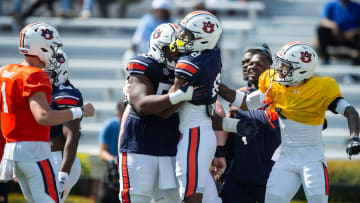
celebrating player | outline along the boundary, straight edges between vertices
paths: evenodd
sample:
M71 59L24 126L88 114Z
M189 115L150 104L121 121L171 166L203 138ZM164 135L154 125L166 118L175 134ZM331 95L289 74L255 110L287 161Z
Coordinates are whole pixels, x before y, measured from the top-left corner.
M52 153L53 168L57 176L59 183L58 189L60 200L59 202L64 202L71 189L76 183L80 177L81 169L80 161L76 155L78 143L80 136L80 123L81 119L75 119L59 125L51 127L50 132L50 142ZM56 56L57 62L53 66L50 76L50 79L53 87L52 98L50 108L54 110L62 110L77 107L81 107L83 104L83 99L80 91L71 84L68 78L68 65L69 61L65 52L59 49Z
M358 139L360 128L358 112L343 97L335 80L329 77L325 77L313 76L318 63L318 57L316 52L308 45L302 42L291 42L283 47L277 54L275 62L274 69L264 72L259 79L259 89L245 98L242 93L237 92L235 99L236 106L240 106L243 102L250 109L255 109L264 105L264 100L270 104L270 109L279 115L279 123L281 131L281 146L278 159L272 169L267 184L265 202L270 203L283 203L290 202L302 183L308 203L323 203L328 202L329 182L326 160L324 154L324 145L322 139L322 129L325 118L325 111L329 110L336 114L339 113L347 118L350 131L350 140L347 150L349 154L359 153Z
M127 66L129 77L128 99L131 106L129 111L129 107L125 110L122 123L119 139L120 139L119 167L120 179L120 200L125 203L150 202L152 198L157 202L178 202L180 201L176 188L175 167L174 165L176 152L176 148L180 135L178 129L179 119L177 113L173 114L175 109L174 105L183 101L191 100L192 94L192 87L187 88L185 92L181 90L168 94L167 93L174 81L174 68L180 53L173 49L170 51L170 45L175 39L176 31L178 27L174 24L161 24L153 31L150 41L150 49L148 54L137 56L130 60Z
M194 11L186 16L180 23L180 30L175 45L179 51L185 53L177 62L175 72L175 82L171 91L180 89L184 84L198 86L197 94L191 101L183 103L179 106L180 126L180 131L183 136L178 145L178 151L176 157L176 173L179 183L179 190L181 198L186 202L201 202L204 191L209 180L209 167L216 150L217 142L213 128L211 119L207 112L208 105L213 105L217 97L217 89L220 82L222 63L219 49L215 47L222 33L222 29L218 20L214 15L206 11Z
M62 44L60 37L57 31L53 26L40 22L27 25L20 33L20 53L24 54L25 58L23 62L19 64L11 64L7 65L1 69L0 74L1 98L0 102L1 118L1 129L6 139L6 143L3 158L0 167L0 180L10 180L16 176L19 182L21 188L28 202L43 203L59 202L59 198L56 184L54 171L50 159L51 150L49 144L50 126L56 125L79 118L93 116L94 110L92 104L87 104L82 107L76 107L65 110L50 110L49 105L51 101L52 86L49 77L46 72L50 72L51 65L56 63L57 51Z

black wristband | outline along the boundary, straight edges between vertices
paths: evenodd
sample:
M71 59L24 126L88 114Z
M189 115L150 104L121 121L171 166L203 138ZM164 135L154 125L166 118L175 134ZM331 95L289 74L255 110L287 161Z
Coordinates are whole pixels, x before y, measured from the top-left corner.
M217 146L216 150L215 157L225 157L227 152L226 146Z

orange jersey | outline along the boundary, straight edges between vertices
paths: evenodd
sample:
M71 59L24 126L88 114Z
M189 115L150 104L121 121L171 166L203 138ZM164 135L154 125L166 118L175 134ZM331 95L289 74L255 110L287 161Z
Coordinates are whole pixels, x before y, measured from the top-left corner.
M50 127L48 126L39 125L34 118L34 117L30 109L28 98L34 93L40 91L45 93L48 101L50 104L52 88L49 78L45 72L39 68L31 66L27 66L16 64L10 64L0 69L0 80L1 94L0 99L1 121L1 127L3 135L7 142L26 141L49 141Z
M1 129L0 132L0 164L1 162L4 150L5 144L5 137L4 139Z

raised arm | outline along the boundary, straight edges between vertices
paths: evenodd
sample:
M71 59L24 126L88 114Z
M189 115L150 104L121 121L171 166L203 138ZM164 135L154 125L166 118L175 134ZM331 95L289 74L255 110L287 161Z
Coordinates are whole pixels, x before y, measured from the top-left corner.
M44 92L36 92L29 97L28 102L29 100L30 109L36 121L41 125L53 126L57 125L76 119L83 117L92 117L96 111L90 102L82 107L77 107L64 110L51 110L48 105L46 96Z

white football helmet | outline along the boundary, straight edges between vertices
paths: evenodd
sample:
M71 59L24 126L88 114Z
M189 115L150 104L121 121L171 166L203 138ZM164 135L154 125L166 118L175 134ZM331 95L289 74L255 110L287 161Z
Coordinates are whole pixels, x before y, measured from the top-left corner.
M220 37L222 32L222 28L217 17L209 12L200 10L199 11L195 11L187 15L180 23L180 31L177 37L176 44L180 52L185 52L202 51L208 49L213 49L216 45Z
M168 68L173 69L175 68L176 62L180 54L176 50L172 45L172 49L170 51L170 46L176 39L176 37L178 26L172 23L165 23L167 24L162 24L155 28L155 29L152 33L150 39L150 48L148 54L149 55L153 58L160 63L162 63L166 64Z
M56 61L51 65L51 69L50 80L52 84L52 85L57 87L65 83L68 79L68 73L69 61L67 55L64 51L64 50L60 48L57 52L56 55Z
M23 28L20 34L20 41L19 50L21 54L31 55L36 56L45 64L45 69L50 69L53 62L56 61L55 54L57 49L62 46L62 42L59 35L58 31L52 26L48 24L40 22L30 24Z
M286 85L297 84L303 81L312 77L318 64L318 56L315 50L310 46L303 42L296 41L288 44L284 46L276 55L275 60L274 67L277 73L276 81L282 85Z

